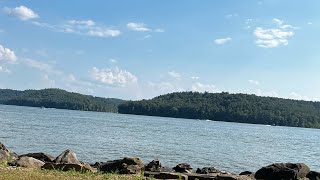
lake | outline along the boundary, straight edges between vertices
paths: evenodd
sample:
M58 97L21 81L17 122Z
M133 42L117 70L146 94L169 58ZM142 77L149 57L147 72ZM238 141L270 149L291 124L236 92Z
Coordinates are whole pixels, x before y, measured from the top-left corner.
M4 143L8 148L19 154L34 152L45 152L56 156L66 149L71 149L75 151L79 160L91 163L116 159L128 156L137 156L142 158L145 163L157 158L166 166L172 167L181 162L187 162L194 168L206 166L213 166L219 169L237 173L247 170L256 171L261 167L276 162L304 162L313 170L320 171L320 130L314 129L259 125L184 119L128 115L109 113L77 111L0 105L0 142Z

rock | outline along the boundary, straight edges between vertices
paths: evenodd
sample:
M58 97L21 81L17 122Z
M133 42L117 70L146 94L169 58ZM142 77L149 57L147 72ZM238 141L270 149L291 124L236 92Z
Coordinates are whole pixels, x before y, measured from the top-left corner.
M24 156L20 157L16 160L8 164L11 166L15 166L29 168L41 168L45 163L39 160L32 157L31 157Z
M123 163L122 168L120 171L121 174L141 174L142 168L138 165L128 165L125 163Z
M213 167L205 167L201 169L199 167L196 172L196 173L201 174L206 174L215 173L219 173L221 172L217 169Z
M189 173L185 175L189 176L188 177L188 180L215 180L217 175L218 174L203 174L193 173Z
M10 156L10 152L6 147L4 144L0 143L0 162L4 162L8 161L8 160Z
M54 161L56 163L74 164L81 164L77 158L75 153L71 150L67 149L69 150L67 150L63 152L57 157L56 158Z
M255 178L259 180L259 179L268 180L286 180L304 178L310 172L310 168L306 165L303 163L276 163L259 169L255 174Z
M50 155L45 153L40 152L38 153L31 153L20 155L19 157L27 156L28 157L32 157L41 161L46 162L53 162L55 158L54 157Z
M42 169L53 170L69 171L71 170L81 172L96 172L96 170L89 165L87 164L69 164L59 163L55 163L47 162L49 163L45 163L42 167Z
M308 178L310 179L308 180L320 180L320 172L311 171L305 176Z
M184 174L179 173L165 172L155 172L145 171L143 176L150 177L157 179L175 179L188 180L188 176Z
M191 172L192 169L191 165L190 165L186 163L181 163L179 164L173 168L175 171L176 172L184 173L188 173Z
M5 145L0 142L0 162L12 162L12 161L17 159L18 157L19 156L15 153L7 149Z
M90 165L95 168L100 169L100 166L106 162L97 162L93 164Z
M100 165L100 171L109 173L113 172L117 172L121 174L140 174L143 169L144 169L144 165L141 159L136 157L134 158L126 158L118 160L110 161L104 163Z
M148 171L156 172L160 172L163 168L159 160L154 160L152 161L145 166L145 170Z
M239 174L240 175L245 175L249 176L254 175L254 173L250 171L244 171Z

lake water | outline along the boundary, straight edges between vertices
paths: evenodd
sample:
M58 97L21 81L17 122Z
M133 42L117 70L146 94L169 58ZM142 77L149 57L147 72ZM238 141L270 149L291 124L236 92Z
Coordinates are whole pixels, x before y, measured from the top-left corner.
M128 156L137 156L142 158L146 163L156 158L160 159L165 166L172 167L179 163L184 162L190 163L194 167L213 166L219 169L237 173L245 170L256 171L261 167L276 162L304 162L316 171L320 171L320 130L314 129L256 125L233 123L170 118L128 115L107 113L76 111L0 105L0 141L19 154L33 152L45 152L56 156L66 149L71 149L75 151L80 161L91 162L112 160Z

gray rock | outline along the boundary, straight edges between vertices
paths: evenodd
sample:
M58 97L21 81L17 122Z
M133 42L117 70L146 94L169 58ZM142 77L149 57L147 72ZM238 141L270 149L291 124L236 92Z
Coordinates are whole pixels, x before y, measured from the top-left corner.
M42 169L51 170L55 170L68 171L73 170L71 171L84 172L97 172L96 169L92 168L90 165L86 164L71 164L59 163L55 163L47 162L49 163L45 163L42 167Z
M56 158L54 161L56 163L74 164L81 164L77 158L75 153L71 150L67 149L69 150L67 150L63 152L57 157Z
M45 163L39 160L32 157L31 157L24 156L20 157L16 160L10 163L9 164L9 165L14 166L29 168L41 168Z
M0 162L2 162L7 161L10 155L9 151L4 144L0 143Z
M190 165L186 163L181 163L179 164L173 168L175 171L175 172L186 173L190 173L192 169L191 165Z
M254 175L254 173L250 171L244 171L239 174L240 175L246 175L251 176L249 175Z
M320 180L320 172L311 171L305 176L308 178L310 179L308 180Z
M121 174L141 174L142 168L138 165L128 165L124 163L123 162L122 169L120 171Z
M107 162L97 162L93 164L90 165L95 168L100 169L100 166L105 163Z
M259 180L285 180L298 179L305 178L308 173L310 172L310 168L306 165L303 163L276 163L259 169L255 174L255 178Z
M189 176L188 177L188 180L215 180L217 175L218 174L203 174L193 173L189 173L185 175Z
M54 157L50 155L45 153L40 152L38 153L31 153L20 155L19 157L27 156L28 157L32 157L41 161L46 162L53 162L55 158Z
M221 172L217 169L213 167L205 167L201 169L199 167L196 172L196 173L201 174L206 174L215 173L219 173Z
M146 171L159 172L163 170L163 168L159 160L154 160L152 161L145 166L145 169Z
M132 158L125 158L117 160L105 162L106 163L101 164L99 170L103 172L111 173L113 172L117 172L121 174L140 174L143 169L144 169L144 165L141 159L136 157Z
M6 146L0 142L0 162L10 162L16 159L17 159L17 155L18 156L16 153L12 152L6 148Z

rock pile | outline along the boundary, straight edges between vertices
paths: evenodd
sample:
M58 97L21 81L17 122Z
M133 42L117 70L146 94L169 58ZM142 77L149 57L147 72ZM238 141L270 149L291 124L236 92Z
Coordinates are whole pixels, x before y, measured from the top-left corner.
M111 161L103 162L96 162L93 166L82 162L77 159L76 153L71 150L66 150L56 157L50 155L42 152L24 154L19 156L6 148L6 146L0 143L0 163L7 162L11 167L28 168L39 168L50 170L56 170L67 171L72 170L82 172L91 172L128 174L139 175L143 174L146 179L152 178L159 179L164 179L203 180L303 180L320 180L320 172L310 171L310 169L305 163L276 163L263 167L256 172L255 173L247 171L241 172L239 175L219 170L214 167L208 167L198 168L195 172L189 163L181 163L172 168L164 167L159 160L154 160L145 165L141 159L137 157L128 157Z

